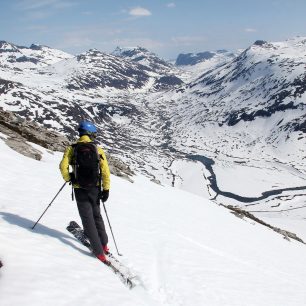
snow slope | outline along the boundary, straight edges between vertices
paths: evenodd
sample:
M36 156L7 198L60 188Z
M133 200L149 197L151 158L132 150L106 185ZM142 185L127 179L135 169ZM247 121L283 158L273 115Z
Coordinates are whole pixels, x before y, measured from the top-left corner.
M29 230L63 183L58 170L61 154L48 152L42 148L44 156L41 162L24 157L13 151L0 140L1 163L0 223L0 257L4 264L0 271L0 296L1 306L24 305L124 305L143 306L147 305L188 306L208 305L213 306L305 306L306 296L305 286L306 278L306 246L298 242L284 240L282 236L262 226L236 217L227 210L199 196L174 188L157 185L140 176L132 183L113 176L110 198L106 205L119 248L124 255L121 259L142 277L144 286L130 291L103 265L89 254L64 228L72 218L80 223L75 202L71 202L71 190L67 186L55 201L34 231ZM109 246L114 250L112 241Z

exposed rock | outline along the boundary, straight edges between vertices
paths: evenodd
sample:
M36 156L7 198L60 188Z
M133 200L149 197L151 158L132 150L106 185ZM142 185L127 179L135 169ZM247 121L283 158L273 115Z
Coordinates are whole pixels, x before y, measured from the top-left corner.
M265 45L266 43L267 45L267 41L263 40L258 40L254 42L254 45L261 46Z
M34 122L23 119L11 112L5 111L0 107L0 131L4 127L8 128L11 132L8 133L16 132L10 136L14 138L19 137L23 138L23 141L27 141L32 142L52 151L64 151L65 147L70 144L69 143L68 139L58 133L41 127Z
M218 50L213 52L209 51L202 52L198 53L194 53L180 54L178 56L175 63L176 66L183 66L190 65L192 66L202 62L208 61L217 56L224 56L224 58L234 58L235 56L234 54L226 50Z
M159 179L158 181L156 178L154 178L150 180L152 182L159 185L162 185Z
M155 88L160 90L169 88L173 88L174 86L178 86L183 84L183 81L179 78L173 75L171 77L171 75L169 76L162 76L161 78L157 79L154 86Z
M20 137L16 138L8 138L5 142L8 146L19 153L31 158L33 158L37 160L41 160L42 156L40 151L32 147L32 146L25 142L24 143L23 139Z
M234 215L240 218L246 217L257 222L267 227L284 236L285 239L290 240L290 238L298 241L304 244L306 243L294 233L275 227L267 223L256 217L252 214L249 212L237 207L230 205L225 206L227 205L220 204L223 206L231 210Z
M194 65L203 61L210 59L215 56L215 53L207 51L205 52L197 53L195 54L191 53L183 54L179 54L176 61L176 65L179 66L190 65Z
M38 124L21 118L14 113L5 111L0 107L0 132L7 136L5 137L1 137L9 147L19 153L36 160L41 160L42 156L42 152L31 146L29 142L37 144L51 151L56 151L63 152L67 146L71 144L67 138L58 133L39 126ZM125 164L117 158L108 155L108 160L111 172L114 175L125 178L132 182L131 176L135 173Z
M113 157L108 155L108 161L111 173L119 177L122 177L130 181L131 182L133 182L131 178L129 178L135 174L130 168L130 167L125 164L117 158Z

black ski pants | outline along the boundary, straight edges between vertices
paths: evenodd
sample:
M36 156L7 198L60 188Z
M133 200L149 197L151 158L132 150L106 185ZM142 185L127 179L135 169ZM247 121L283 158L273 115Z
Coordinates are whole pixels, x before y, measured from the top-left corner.
M80 217L83 225L84 231L90 242L93 249L93 253L97 256L98 255L103 254L103 250L102 246L107 245L108 241L108 237L106 232L104 223L101 214L100 209L99 190L99 186L88 190L80 188L75 188L75 196L77 204Z

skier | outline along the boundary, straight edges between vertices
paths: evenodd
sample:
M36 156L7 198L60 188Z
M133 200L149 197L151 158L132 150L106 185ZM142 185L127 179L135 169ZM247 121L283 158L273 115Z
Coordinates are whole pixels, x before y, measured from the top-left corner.
M93 249L94 255L103 263L108 264L108 260L105 256L109 251L107 244L108 238L100 210L100 199L105 203L109 197L110 181L110 173L108 163L104 151L98 146L94 142L97 133L97 129L94 124L88 121L81 121L78 128L79 136L77 143L67 147L64 153L60 166L61 174L65 181L70 182L73 186L79 214L83 224L84 232L88 238ZM69 170L70 165L74 171L70 172Z

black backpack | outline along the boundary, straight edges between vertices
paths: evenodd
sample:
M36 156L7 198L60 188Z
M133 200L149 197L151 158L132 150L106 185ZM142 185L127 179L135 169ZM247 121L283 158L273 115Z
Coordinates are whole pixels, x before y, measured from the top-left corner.
M73 170L75 177L76 181L81 188L88 189L97 186L100 180L100 157L98 153L97 147L94 143L90 142L88 143L79 143L72 145L74 151Z

